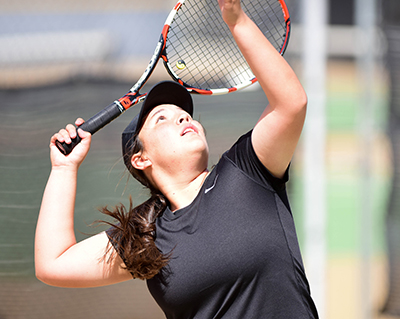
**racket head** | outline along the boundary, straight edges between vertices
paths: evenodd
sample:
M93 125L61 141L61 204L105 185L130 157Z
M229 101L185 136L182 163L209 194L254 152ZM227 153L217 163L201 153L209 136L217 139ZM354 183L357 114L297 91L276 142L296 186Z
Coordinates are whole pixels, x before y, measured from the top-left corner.
M240 51L229 29L223 20L218 3L214 0L184 0L177 3L167 20L164 28L166 43L162 56L166 69L173 79L183 85L192 93L207 94L224 94L242 89L256 82L257 80ZM288 9L283 0L242 0L241 5L246 14L253 20L262 32L281 55L283 55L287 47L290 35L290 17Z

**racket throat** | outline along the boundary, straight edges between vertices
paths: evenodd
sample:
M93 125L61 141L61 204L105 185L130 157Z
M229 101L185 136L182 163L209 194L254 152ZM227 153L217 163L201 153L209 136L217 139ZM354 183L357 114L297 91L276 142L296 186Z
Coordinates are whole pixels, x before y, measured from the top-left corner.
M164 46L165 41L163 36L161 36L159 42L158 42L152 57L146 69L137 82L130 90L133 93L138 93L139 91L144 85L147 81L154 70L157 63L159 59Z

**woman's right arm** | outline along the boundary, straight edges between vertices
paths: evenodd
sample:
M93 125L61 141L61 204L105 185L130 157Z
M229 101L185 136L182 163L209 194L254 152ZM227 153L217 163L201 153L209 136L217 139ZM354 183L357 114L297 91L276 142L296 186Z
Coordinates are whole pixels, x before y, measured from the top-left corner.
M83 139L68 156L64 156L57 148L55 144L56 140L69 142L69 139L74 138L76 133L75 129L71 124L64 129L52 136L50 144L52 168L44 193L37 224L35 240L35 269L37 278L49 285L64 287L91 287L107 285L131 279L130 273L122 268L123 263L121 259L115 252L113 247L109 243L107 235L103 232L77 243L74 230L74 210L76 194L77 175L79 167L89 151L91 139L91 134L78 129L79 136ZM78 119L75 124L79 125L83 124L83 119ZM110 248L109 253L105 257L106 248ZM113 255L113 259L108 258Z

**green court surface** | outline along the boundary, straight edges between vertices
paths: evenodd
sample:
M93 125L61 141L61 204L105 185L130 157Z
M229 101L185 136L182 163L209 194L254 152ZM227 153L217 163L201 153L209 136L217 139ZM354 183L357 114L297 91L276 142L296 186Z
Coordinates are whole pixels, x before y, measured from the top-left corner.
M384 73L378 73L374 94L373 107L373 129L371 139L373 144L369 145L370 157L370 180L369 191L372 197L365 199L365 183L364 172L361 168L364 160L363 139L360 128L364 108L360 103L360 93L357 86L356 70L351 62L331 62L329 69L328 87L326 109L326 124L327 124L325 153L327 217L326 234L328 254L359 254L362 245L361 239L367 232L362 226L362 219L366 216L362 211L364 201L368 200L371 205L371 254L383 254L385 249L384 236L384 216L386 212L387 199L390 186L391 163L389 142L385 133L388 114L387 87ZM303 216L303 164L302 144L300 143L294 162L290 187L294 214L298 228L300 242L305 235L302 230Z

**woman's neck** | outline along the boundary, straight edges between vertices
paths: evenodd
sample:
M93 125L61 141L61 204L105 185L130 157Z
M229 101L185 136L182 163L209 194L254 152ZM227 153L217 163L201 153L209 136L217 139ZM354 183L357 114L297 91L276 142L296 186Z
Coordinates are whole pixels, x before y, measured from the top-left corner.
M168 200L170 204L170 208L172 212L173 212L189 205L190 205L198 194L205 180L209 173L210 172L206 169L203 171L194 178L190 179L184 179L177 182L176 178L170 183L163 184L166 185L161 191Z

